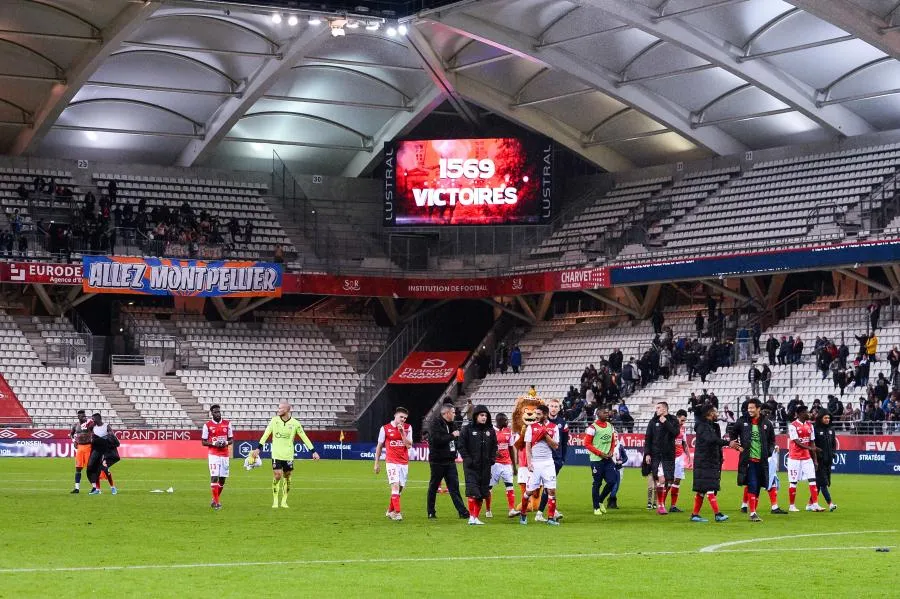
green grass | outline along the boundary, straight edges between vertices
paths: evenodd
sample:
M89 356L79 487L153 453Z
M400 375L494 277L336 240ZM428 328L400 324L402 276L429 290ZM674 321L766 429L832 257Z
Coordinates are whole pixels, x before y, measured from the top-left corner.
M627 470L619 500L622 509L597 518L590 511L590 472L584 467L566 467L560 478L560 507L566 516L560 528L531 522L526 528L506 517L505 496L497 492L496 517L484 527L469 527L457 518L446 494L438 497L438 521L425 520L426 464L413 464L403 501L405 520L397 524L384 518L389 493L384 474L374 475L369 462L298 462L289 510L272 510L269 466L247 473L234 460L220 513L211 510L205 461L126 460L115 467L120 495L70 495L73 461L44 459L3 459L0 463L0 597L132 596L153 597L223 596L232 597L464 597L485 588L489 594L559 597L595 597L601 580L609 597L688 596L762 596L897 597L900 580L900 528L893 505L900 487L899 477L837 475L832 482L838 512L769 516L767 497L762 500L764 523L752 525L738 510L740 495L732 472L724 475L721 507L733 519L725 523L694 524L683 514L661 517L647 512L645 484L636 470ZM699 549L726 541L779 538L726 547L715 553L700 553ZM789 538L793 535L878 531L861 534ZM150 494L149 490L171 486L175 494ZM679 503L689 510L692 495L686 491ZM147 569L106 569L118 566L155 566ZM806 486L799 491L798 504L807 502ZM891 553L874 552L880 546L893 546ZM245 565L241 562L285 562Z

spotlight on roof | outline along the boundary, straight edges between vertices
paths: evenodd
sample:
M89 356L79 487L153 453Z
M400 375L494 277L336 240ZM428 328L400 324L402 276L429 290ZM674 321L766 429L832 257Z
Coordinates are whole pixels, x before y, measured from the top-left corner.
M271 19L272 17L272 22L276 24L280 24L282 21L282 17L280 13L273 13Z
M308 20L308 23L315 26L320 25L322 22L321 18L317 16L310 16Z
M93 131L85 131L85 135L89 141L97 141L98 139L98 135Z
M347 28L355 29L359 28L360 24L359 21L349 21L346 25Z
M297 26L298 22L298 19L296 15L290 15L288 19L288 25L292 27Z
M376 31L380 28L380 23L377 21L368 21L365 28L368 31Z
M406 35L408 31L407 26L403 24L400 24L397 29L397 32L401 35Z
M393 37L397 34L397 30L393 27L388 27L386 32L388 35L388 37Z

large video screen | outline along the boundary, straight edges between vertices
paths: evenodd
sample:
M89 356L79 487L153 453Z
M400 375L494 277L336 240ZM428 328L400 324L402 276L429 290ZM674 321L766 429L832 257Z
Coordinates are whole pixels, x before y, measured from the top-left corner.
M552 141L541 138L479 138L474 139L422 140L394 141L385 146L384 219L385 226L408 226L532 224L548 223L552 215L553 153Z

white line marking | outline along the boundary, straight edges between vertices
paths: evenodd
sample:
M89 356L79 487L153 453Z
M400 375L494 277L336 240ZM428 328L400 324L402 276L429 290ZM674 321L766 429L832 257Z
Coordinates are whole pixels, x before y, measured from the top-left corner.
M829 536L860 535L863 534L886 534L899 532L896 530L875 530L871 531L852 531L836 532L818 533L800 534L772 537L765 537L733 541L707 546L700 549L699 552L704 553L715 552L721 548L750 543L774 541L780 540L802 538Z
M332 560L296 560L210 563L166 564L151 564L104 566L31 568L14 568L0 569L0 574L80 572L183 569L270 566L314 566L399 563L418 563L472 561L494 561L540 559L572 559L615 558L641 556L662 556L695 555L701 550L686 550L684 551L649 551L558 554L467 556L389 558L367 558ZM720 553L737 553L819 551L869 550L883 547L892 548L897 546L878 545L873 546L811 548L813 547L775 549L771 548L757 549L752 548L728 550Z

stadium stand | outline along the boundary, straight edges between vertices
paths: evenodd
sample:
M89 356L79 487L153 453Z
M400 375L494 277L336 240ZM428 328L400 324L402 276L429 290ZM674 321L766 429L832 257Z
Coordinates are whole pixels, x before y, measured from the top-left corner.
M313 422L321 426L331 426L353 403L353 393L359 377L336 348L314 324L299 316L269 317L264 323L213 323L203 320L178 320L181 335L191 343L207 366L208 370L184 369L176 373L206 411L213 403L218 403L234 422L241 425L263 424L271 418L280 399L293 400L296 414L306 422Z
M111 424L122 425L122 420L86 370L67 367L44 365L13 317L0 310L0 335L3 339L3 346L0 352L0 366L4 376L31 417L35 426L44 427L54 427L73 418L76 410L100 411Z
M157 428L180 428L193 427L195 423L169 391L164 383L158 377L143 375L116 375L112 377L148 425Z

